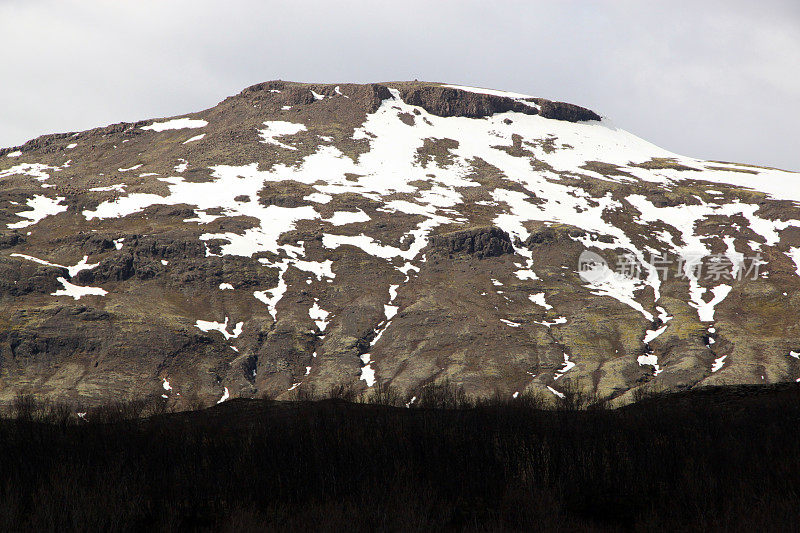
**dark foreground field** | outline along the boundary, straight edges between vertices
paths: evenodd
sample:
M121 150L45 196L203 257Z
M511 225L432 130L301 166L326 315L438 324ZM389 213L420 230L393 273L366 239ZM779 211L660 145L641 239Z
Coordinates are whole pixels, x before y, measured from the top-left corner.
M331 400L290 404L238 399L199 412L157 415L145 420L115 420L108 412L80 424L72 418L39 422L32 409L19 409L21 418L0 420L0 530L173 530L249 531L254 530L362 531L633 530L798 530L800 522L800 386L794 384L769 387L716 388L650 398L618 410L541 410L537 401L498 402L466 408L404 408Z

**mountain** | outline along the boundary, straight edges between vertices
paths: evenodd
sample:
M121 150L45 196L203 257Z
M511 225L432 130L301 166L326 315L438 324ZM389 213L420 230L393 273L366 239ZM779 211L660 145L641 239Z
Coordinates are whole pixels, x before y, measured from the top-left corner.
M357 391L385 383L411 398L425 384L448 381L470 394L511 396L526 391L557 397L577 388L625 403L645 387L669 390L724 383L762 384L800 380L800 276L800 175L776 169L683 157L654 146L583 107L506 92L422 82L329 85L273 81L255 85L207 110L192 114L40 137L21 146L0 150L0 403L9 403L20 393L84 405L161 396L177 409L240 397L296 398L346 387Z

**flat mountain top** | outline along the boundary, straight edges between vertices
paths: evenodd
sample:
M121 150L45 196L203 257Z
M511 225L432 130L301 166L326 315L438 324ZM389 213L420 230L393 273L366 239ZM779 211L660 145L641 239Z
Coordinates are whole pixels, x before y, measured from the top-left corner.
M797 337L800 258L800 183L796 173L742 164L699 160L670 153L615 126L609 119L581 106L507 92L435 83L317 84L272 81L255 85L205 111L168 118L116 124L83 132L48 135L0 152L0 402L10 402L20 391L78 404L156 396L181 409L239 397L293 398L326 395L338 386L361 390L381 384L409 394L431 383L451 382L478 396L539 392L556 399L572 386L625 402L644 386L669 390L721 383L761 384L800 380Z

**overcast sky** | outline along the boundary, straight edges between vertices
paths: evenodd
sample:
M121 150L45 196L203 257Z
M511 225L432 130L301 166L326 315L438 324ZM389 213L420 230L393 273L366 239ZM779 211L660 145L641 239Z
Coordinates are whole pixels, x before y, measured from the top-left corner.
M13 146L44 133L82 130L110 123L173 115L204 109L254 83L271 79L325 82L363 82L415 79L497 88L581 104L611 118L619 126L669 150L696 157L754 163L800 170L800 3L796 0L660 2L637 1L457 1L439 0L391 2L342 0L277 2L260 0L0 0L0 146Z

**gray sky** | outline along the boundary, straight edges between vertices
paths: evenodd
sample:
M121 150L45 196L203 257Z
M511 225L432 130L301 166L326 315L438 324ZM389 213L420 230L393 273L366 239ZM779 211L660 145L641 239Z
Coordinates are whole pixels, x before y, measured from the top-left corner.
M607 115L619 126L669 150L696 157L754 163L800 171L800 3L795 0L662 2L637 1L536 1L406 0L402 2L309 0L286 2L247 0L0 0L0 146L16 145L44 133L82 130L109 123L172 115L204 109L254 83L271 79L328 82L362 82L415 79L491 87L572 102Z

